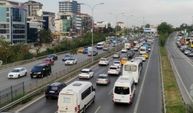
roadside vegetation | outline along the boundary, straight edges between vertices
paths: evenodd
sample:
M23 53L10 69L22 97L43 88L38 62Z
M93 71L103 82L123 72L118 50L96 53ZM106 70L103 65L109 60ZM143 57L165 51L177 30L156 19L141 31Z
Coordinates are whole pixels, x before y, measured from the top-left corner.
M162 23L158 26L159 40L160 50L161 56L161 60L162 72L164 87L163 85L164 90L166 109L166 113L188 113L186 109L186 107L181 96L180 91L177 84L174 73L171 66L169 59L167 53L168 55L166 48L165 49L165 44L170 33L172 33L173 30L171 25L170 25L165 22L163 23Z
M70 50L75 53L76 49L79 47L87 46L91 45L91 33L87 33L81 37L76 38L72 39L66 39L51 48L49 48L45 51L40 53L37 49L37 54L35 55L29 52L30 47L26 44L20 44L12 45L9 43L3 40L0 40L0 60L2 60L4 65L5 64L12 63L12 62L24 60L31 59L34 57L42 56L45 55L60 52ZM104 33L95 33L94 36L94 43L101 42L99 41L104 41L106 36ZM41 42L49 43L52 41L41 40L43 41ZM44 36L45 33L42 33L42 36Z

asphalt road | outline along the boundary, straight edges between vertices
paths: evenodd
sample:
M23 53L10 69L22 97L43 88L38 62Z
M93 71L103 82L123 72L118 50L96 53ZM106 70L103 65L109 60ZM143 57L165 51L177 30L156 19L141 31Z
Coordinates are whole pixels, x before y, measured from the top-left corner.
M115 80L116 82L117 76L110 76L111 82L108 86L94 86L96 87L96 94L95 103L94 103L88 108L86 112L89 113L162 113L162 105L161 88L161 84L159 68L159 60L158 47L157 40L152 49L152 54L149 60L144 63L140 81L136 87L136 94L134 98L133 104L129 105L121 104L114 104L112 101L112 91ZM55 113L57 110L57 99L55 100L47 100L44 97L19 112L22 113ZM103 67L96 65L91 67L94 72L95 72L94 76L90 81L95 85L95 81L98 74L103 73L107 73L107 71L108 67ZM78 80L77 78L74 80Z
M192 77L193 63L191 59L190 59L181 52L177 47L175 42L175 38L176 34L172 34L174 35L172 37L168 39L167 44L168 45L166 45L170 54L170 58L171 58L173 62L172 61L174 68L175 66L174 70L177 80L179 86L181 91L182 96L186 104L187 102L187 104L191 103L191 98L190 94L191 88L190 88L193 84L193 75Z
M33 66L42 62L43 59L39 60L29 63L17 66L11 67L4 69L0 70L0 91L6 88L10 88L10 86L14 86L23 82L24 82L26 86L31 85L36 84L38 79L31 79L30 74L30 72ZM10 71L14 68L16 68L17 67L26 67L28 71L28 75L25 77L24 77L17 79L8 79L7 76ZM68 69L66 68L70 66L65 66L63 61L62 63L62 59L64 56L64 54L60 55L58 55L58 60L56 61L55 62L53 66L52 67L52 71L53 73L62 71L62 70L66 69ZM84 61L89 58L86 54L78 54L74 56L77 58L78 61L78 63L77 66L80 62ZM103 50L99 50L98 53L100 54L104 52Z

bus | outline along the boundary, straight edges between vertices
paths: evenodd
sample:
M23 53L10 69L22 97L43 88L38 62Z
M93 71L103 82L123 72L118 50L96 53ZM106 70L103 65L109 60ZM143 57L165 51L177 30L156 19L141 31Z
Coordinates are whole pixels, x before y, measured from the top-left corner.
M134 82L137 84L139 82L139 78L142 70L142 64L143 66L142 62L143 64L142 60L136 59L134 60L128 61L127 63L123 65L122 72L122 76L132 76L134 78Z

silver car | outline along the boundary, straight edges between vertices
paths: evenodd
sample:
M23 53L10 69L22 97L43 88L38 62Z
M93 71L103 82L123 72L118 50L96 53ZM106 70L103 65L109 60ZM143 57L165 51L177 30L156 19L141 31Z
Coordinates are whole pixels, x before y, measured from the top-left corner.
M103 85L108 85L110 83L110 79L108 75L106 74L100 74L96 80L96 84L100 85L98 84Z

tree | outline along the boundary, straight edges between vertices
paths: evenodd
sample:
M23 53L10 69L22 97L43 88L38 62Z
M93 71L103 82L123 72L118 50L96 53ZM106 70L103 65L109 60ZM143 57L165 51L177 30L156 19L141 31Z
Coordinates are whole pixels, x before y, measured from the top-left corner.
M53 40L52 35L50 30L47 30L43 29L39 31L39 35L40 43L51 43Z
M158 27L157 29L159 34L170 34L173 30L172 25L165 23L167 22L162 22Z
M159 42L161 47L162 45L162 47L165 46L165 43L167 39L169 34L172 33L173 29L171 25L166 23L167 22L164 22L160 24L157 29L159 34L160 34Z
M150 24L146 24L145 27L146 28L150 28Z
M1 39L0 40L0 60L1 60L6 63L8 63L9 59L12 55L13 53L10 46L10 43L7 42Z

